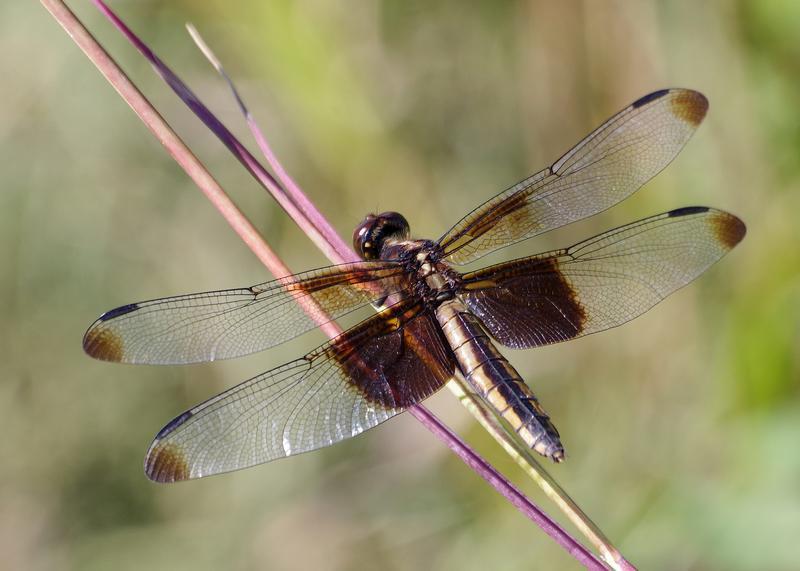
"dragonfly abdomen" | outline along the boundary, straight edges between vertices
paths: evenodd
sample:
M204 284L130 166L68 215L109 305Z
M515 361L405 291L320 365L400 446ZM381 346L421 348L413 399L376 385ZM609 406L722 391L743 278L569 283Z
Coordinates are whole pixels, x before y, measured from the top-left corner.
M483 330L478 321L459 300L450 300L437 307L437 318L454 353L464 378L477 393L505 420L527 445L537 452L558 462L564 459L563 447L556 429L530 389L514 368L497 349Z

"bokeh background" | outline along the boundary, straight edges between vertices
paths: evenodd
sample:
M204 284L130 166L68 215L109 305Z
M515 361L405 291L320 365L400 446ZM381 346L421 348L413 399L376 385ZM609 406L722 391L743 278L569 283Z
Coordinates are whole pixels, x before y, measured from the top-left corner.
M641 95L668 85L702 90L712 102L709 117L677 160L641 192L609 212L512 249L505 258L569 244L604 229L677 206L710 204L741 215L750 229L744 243L698 281L626 327L559 346L509 354L557 422L570 458L552 472L630 560L644 569L799 570L800 566L800 115L800 3L793 1L636 2L293 0L148 1L114 2L115 9L246 139L234 102L183 31L184 22L193 21L226 62L288 169L346 237L367 211L404 211L419 237L437 237L471 207L554 160L601 121ZM41 6L35 2L2 2L0 14L0 569L437 569L574 569L577 564L464 466L414 420L403 416L336 447L237 473L174 486L153 485L142 475L142 457L154 433L178 412L250 376L295 356L319 341L307 338L258 356L203 367L130 367L94 362L81 352L82 332L100 312L121 304L160 296L258 283L270 277ZM72 6L205 162L294 270L324 265L322 256L85 0ZM435 411L557 518L556 512L447 393L428 401Z

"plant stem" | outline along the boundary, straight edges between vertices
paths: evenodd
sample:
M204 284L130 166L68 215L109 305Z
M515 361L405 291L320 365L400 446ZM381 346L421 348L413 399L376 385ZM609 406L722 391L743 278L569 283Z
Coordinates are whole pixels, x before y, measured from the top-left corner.
M41 0L41 2L100 71L212 203L233 229L272 273L277 276L289 275L290 271L263 239L249 221L222 189L217 182L106 52L61 0ZM606 569L605 565L537 507L481 457L464 443L426 409L419 405L408 410L482 477L513 504L520 512L533 521L580 563L590 569ZM128 30L101 0L93 1L120 29ZM322 232L316 227L308 234L320 236ZM163 63L151 52L154 65ZM297 207L281 204L288 212ZM234 150L249 155L243 146ZM172 87L177 90L171 81L172 77L164 77ZM245 161L245 165L252 173L253 165Z
M607 563L616 570L628 570L633 568L594 523L534 457L527 446L505 428L500 420L489 410L484 402L465 386L465 380L457 375L446 385L467 410L493 437L524 471L562 511L595 547ZM270 146L267 139L236 88L235 84L225 71L223 65L192 24L188 24L187 30L203 54L228 85L245 118L250 131L281 185L311 220L325 219L283 167Z

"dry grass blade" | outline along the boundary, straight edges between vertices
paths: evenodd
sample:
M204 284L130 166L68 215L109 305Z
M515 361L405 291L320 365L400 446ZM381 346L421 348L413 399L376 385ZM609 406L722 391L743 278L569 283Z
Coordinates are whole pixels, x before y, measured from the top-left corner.
M544 468L531 453L529 448L504 427L493 411L489 410L484 402L472 393L461 378L455 378L448 383L448 387L461 403L493 437L507 453L560 509L599 552L601 556L613 569L621 571L630 571L635 569L622 555L599 528Z
M325 235L329 237L332 245L340 255L349 261L357 261L357 257L347 244L343 242L324 216L320 213L299 186L284 168L273 151L266 137L246 105L232 80L225 71L220 61L206 43L193 25L187 24L187 30L203 54L228 85L235 99L258 146L289 198L293 201L306 217L316 225L324 229Z

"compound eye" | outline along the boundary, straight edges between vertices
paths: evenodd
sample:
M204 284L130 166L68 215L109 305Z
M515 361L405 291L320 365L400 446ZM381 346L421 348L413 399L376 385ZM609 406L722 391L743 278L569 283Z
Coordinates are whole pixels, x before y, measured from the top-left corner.
M376 251L373 236L378 219L375 215L369 214L356 228L353 235L353 246L359 256L363 259L367 260L376 259L379 252Z
M384 244L388 238L397 239L404 239L408 237L409 231L409 224L401 214L394 212L386 212L377 216L370 213L354 231L353 244L356 251L364 260L373 260L379 258Z
M384 239L390 237L397 239L407 239L409 234L409 224L403 215L397 212L390 212L381 213L379 217L383 222L382 231Z

